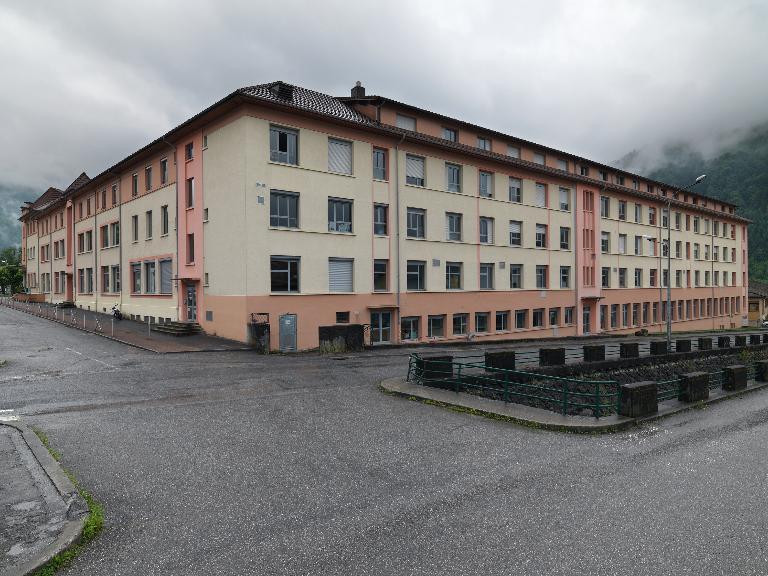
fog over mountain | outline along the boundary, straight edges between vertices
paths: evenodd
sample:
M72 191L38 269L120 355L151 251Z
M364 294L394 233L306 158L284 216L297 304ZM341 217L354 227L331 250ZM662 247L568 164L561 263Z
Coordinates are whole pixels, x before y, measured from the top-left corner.
M664 144L689 141L709 159L748 129L768 118L768 61L764 25L768 20L768 1L652 0L543 0L539 2L436 0L386 2L387 10L377 10L370 4L343 0L262 2L247 0L166 0L26 2L0 0L0 69L4 70L0 102L4 127L0 134L0 239L15 236L7 211L17 213L22 187L31 187L30 201L49 186L65 186L82 171L97 174L238 87L280 79L331 94L346 95L356 80L361 80L370 94L380 94L606 163L622 158L628 151L639 150L631 166L643 172L658 164Z

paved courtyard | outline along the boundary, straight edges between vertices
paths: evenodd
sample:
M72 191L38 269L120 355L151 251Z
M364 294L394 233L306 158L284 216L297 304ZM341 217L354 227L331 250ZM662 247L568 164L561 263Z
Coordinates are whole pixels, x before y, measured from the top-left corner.
M70 575L305 574L403 575L488 574L570 575L575 574L764 574L768 572L768 475L765 464L768 441L768 394L761 393L680 415L628 432L602 436L568 435L518 427L386 396L375 388L379 379L405 373L406 351L336 356L258 356L248 351L158 355L74 330L7 308L0 308L0 357L9 363L0 369L0 409L14 409L24 421L45 431L68 469L105 505L105 530L65 573Z

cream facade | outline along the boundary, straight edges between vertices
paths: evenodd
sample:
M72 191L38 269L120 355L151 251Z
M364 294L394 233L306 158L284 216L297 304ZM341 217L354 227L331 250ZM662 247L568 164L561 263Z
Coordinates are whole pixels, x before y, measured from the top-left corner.
M146 321L196 321L209 333L248 342L252 321L269 322L272 349L294 350L317 347L319 327L346 323L366 325L373 344L478 339L496 340L660 329L666 317L666 281L672 282L672 316L674 329L706 329L738 326L746 321L747 221L735 214L733 206L576 157L353 89L352 98L334 98L281 83L241 89L103 174L61 194L58 201L73 223L49 235L65 236L74 248L70 273L78 290L71 295L78 307L107 311L116 302L124 314ZM29 291L40 292L39 221L49 216L34 204L22 216ZM671 227L671 278L666 277L667 205ZM118 191L115 206L108 201L114 185ZM119 243L112 238L114 224L119 224ZM112 278L116 267L120 278L119 290ZM69 296L50 292L48 299Z

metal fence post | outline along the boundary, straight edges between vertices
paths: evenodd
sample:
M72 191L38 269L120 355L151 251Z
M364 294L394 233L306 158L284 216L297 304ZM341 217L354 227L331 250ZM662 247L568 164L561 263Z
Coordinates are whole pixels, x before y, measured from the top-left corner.
M505 403L509 402L509 373L505 371L504 392L504 401Z
M114 337L114 318L115 317L111 318L111 336Z
M593 414L595 418L599 418L601 414L600 395L600 386L599 382L595 382L595 394L594 396L595 406L593 409Z
M460 390L461 376L462 364L460 363L458 365L456 380L455 391L457 394ZM451 367L452 369L452 364Z
M567 385L567 381L563 380L562 383L562 414L565 415L567 414L568 392Z
M147 319L147 337L150 338L151 336L151 331L150 333L151 327L150 320L148 316Z

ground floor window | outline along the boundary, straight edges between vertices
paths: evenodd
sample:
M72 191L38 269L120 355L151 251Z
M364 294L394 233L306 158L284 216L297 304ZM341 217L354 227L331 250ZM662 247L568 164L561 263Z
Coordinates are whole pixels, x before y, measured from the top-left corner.
M419 338L419 317L405 317L401 319L401 340L415 340Z
M392 313L388 311L381 312L371 312L371 343L380 343L389 342L391 339L391 317Z
M467 333L468 321L468 314L462 314L454 314L452 318L452 331L453 335L464 335Z
M428 337L434 338L441 337L445 336L444 326L445 320L445 316L441 315L437 316L428 316Z
M495 317L495 325L496 331L505 331L509 330L509 311L497 311Z
M490 313L486 312L479 312L475 314L475 332L481 333L485 333L489 331L489 319Z

